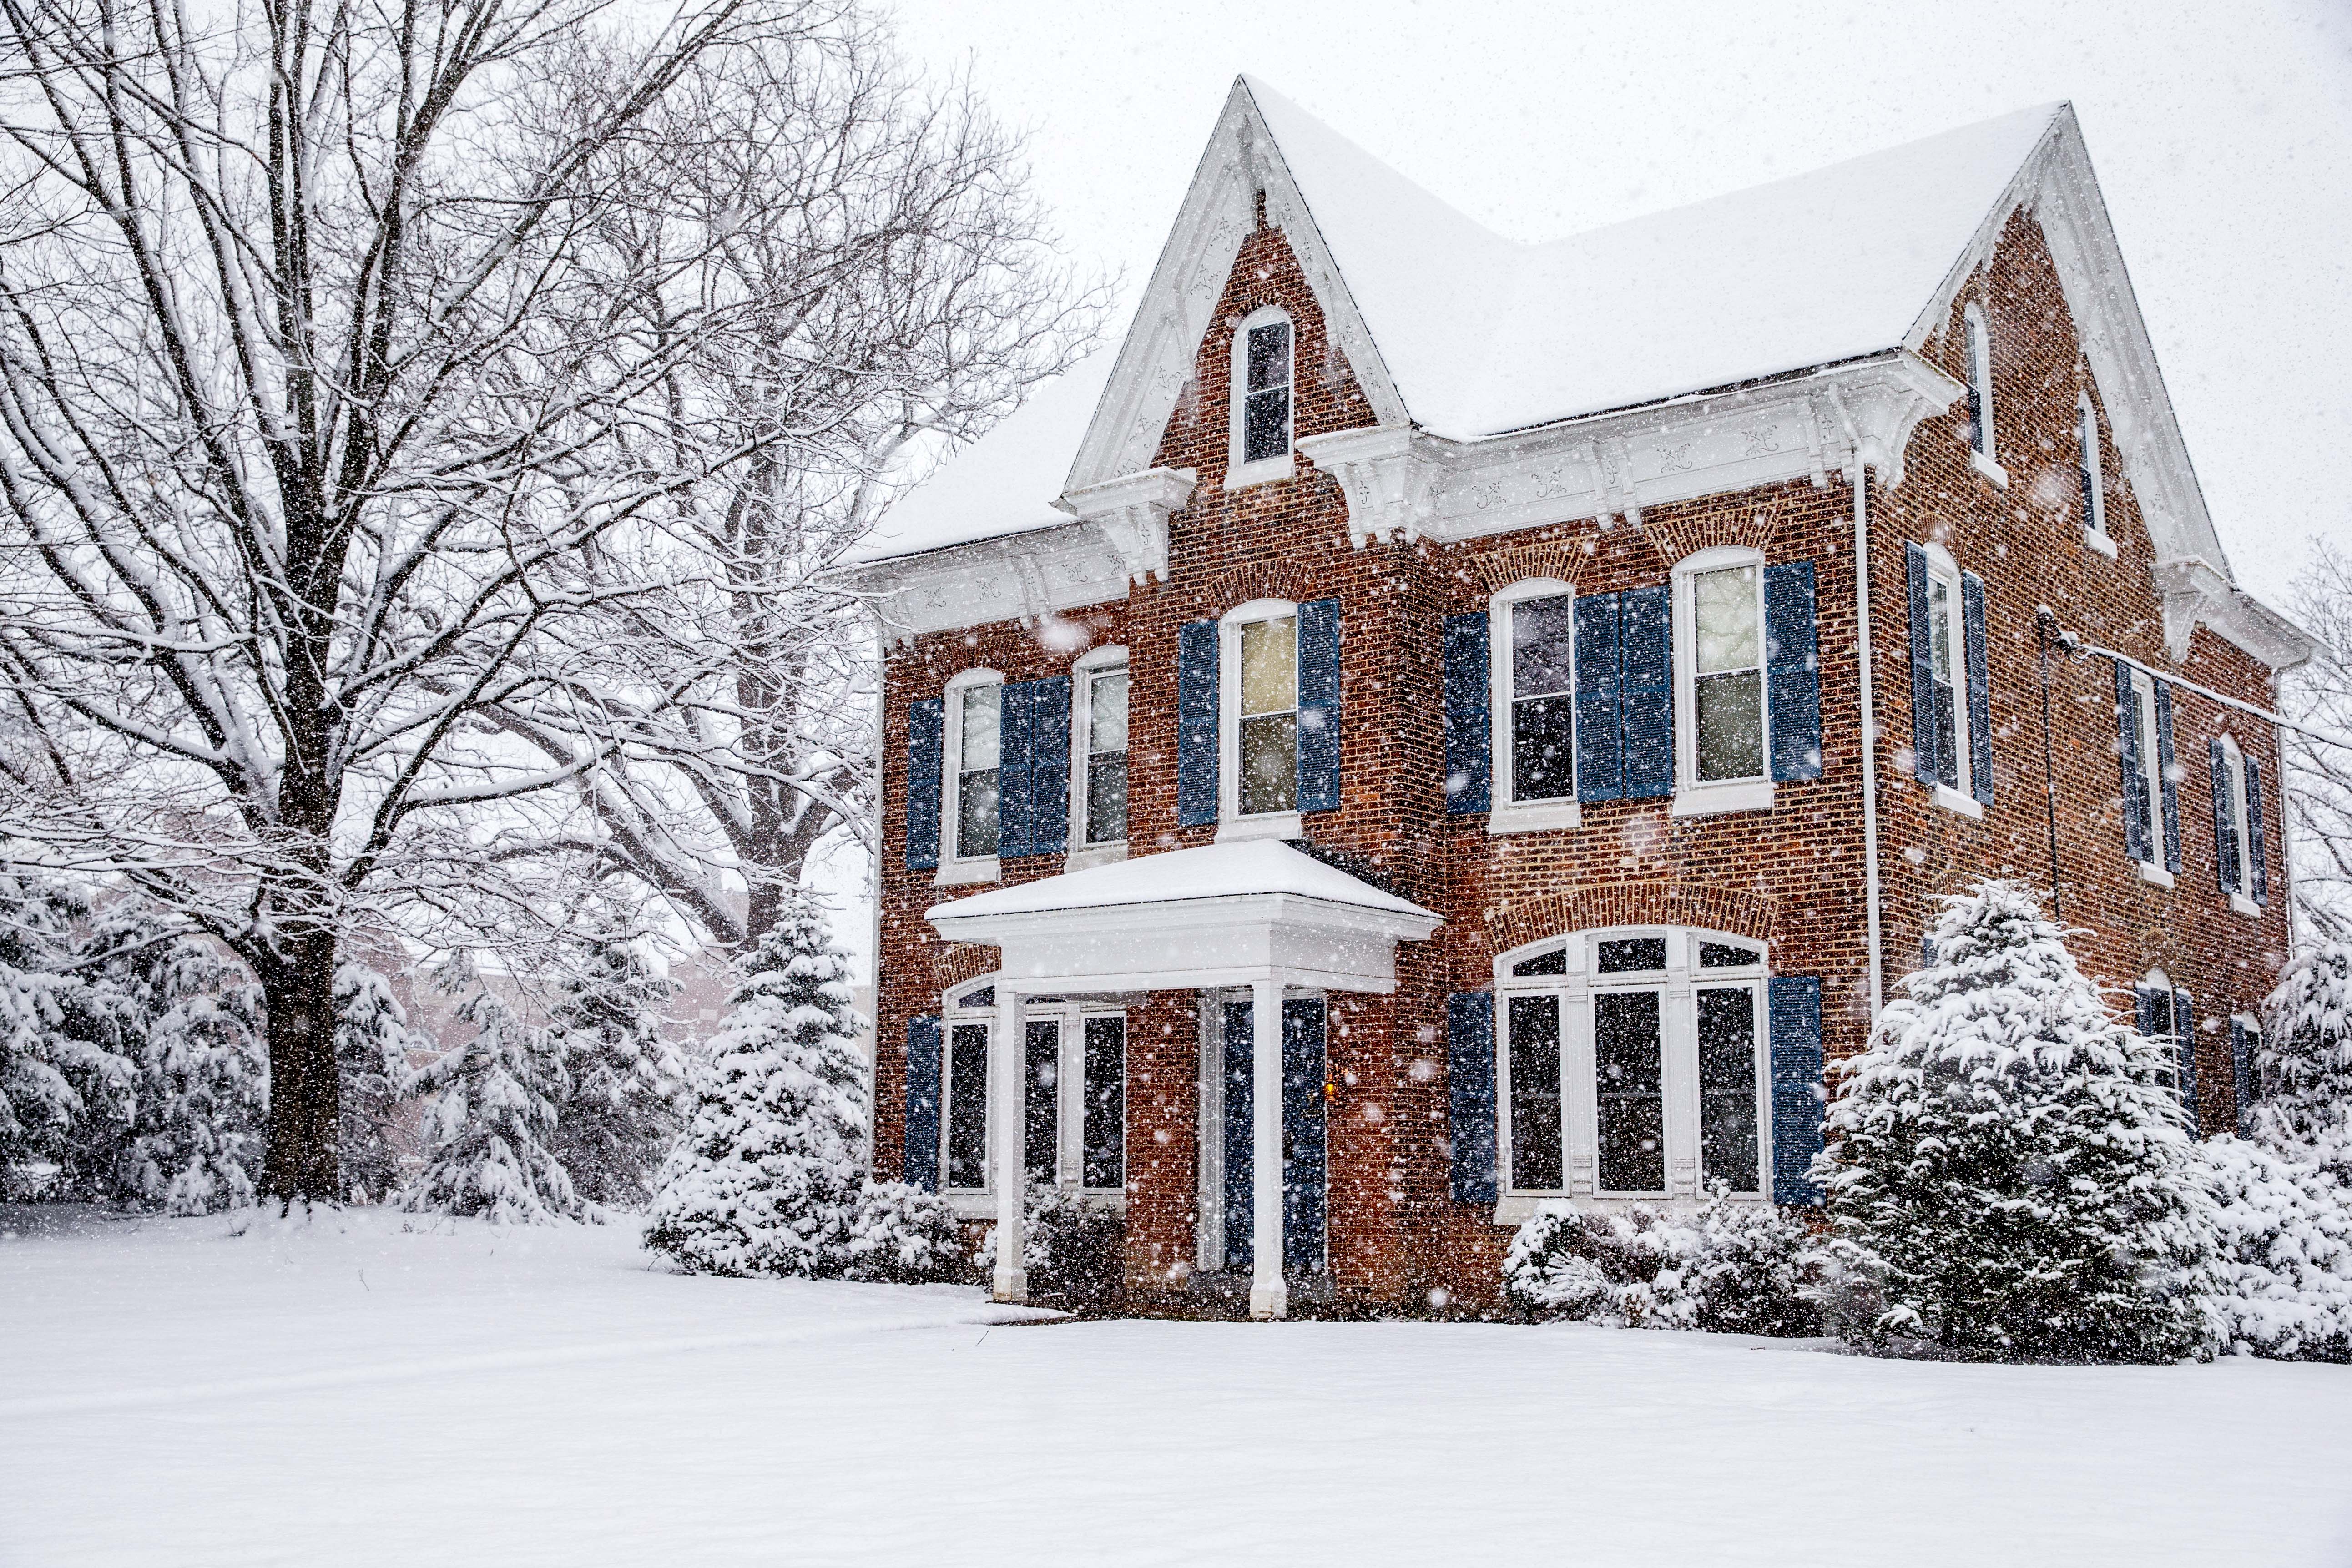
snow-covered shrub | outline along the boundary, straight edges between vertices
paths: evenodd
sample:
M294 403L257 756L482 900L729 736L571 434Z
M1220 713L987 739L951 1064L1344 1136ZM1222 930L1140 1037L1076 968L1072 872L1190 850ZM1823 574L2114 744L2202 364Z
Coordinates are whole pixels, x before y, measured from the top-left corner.
M2248 1120L2250 1137L2275 1152L2328 1167L2339 1183L2352 1186L2352 945L2328 942L2297 952L2265 1005L2265 1029L2254 1065L2259 1092Z
M400 1184L400 1153L396 1117L411 1089L410 1052L434 1049L437 1044L427 1032L409 1026L405 1013L383 975L362 963L348 962L339 964L334 980L337 1064L340 1082L339 1167L347 1198L359 1203L386 1200Z
M2257 1355L2279 1359L2352 1362L2352 1194L2326 1168L2237 1138L2221 1136L2202 1145L2216 1198L2221 1246L2211 1301L2225 1340Z
M562 1081L562 1064L541 1030L533 1029L488 987L477 981L456 1011L458 1018L478 1027L475 1038L449 1049L418 1073L415 1088L433 1097L425 1115L426 1164L398 1194L397 1206L415 1212L480 1216L503 1224L550 1224L565 1217L599 1217L579 1197L570 1178L551 1147ZM469 977L462 967L451 978L456 984Z
M685 1064L658 1029L673 986L653 972L628 942L600 942L585 954L582 971L567 977L549 1019L548 1035L564 1067L564 1089L559 1100L552 1147L584 1201L606 1207L640 1209L650 1196L650 1180L679 1129Z
M2169 1054L2111 1016L2027 888L1994 880L1947 900L1931 933L1933 960L1906 979L1908 996L1885 1007L1866 1052L1843 1064L1826 1124L1832 1142L1819 1161L1841 1267L1871 1284L1885 1304L1869 1333L1930 1341L1945 1354L1986 1358L2161 1361L2205 1350L2211 1334L2201 1303L2216 1247L2214 1206L2172 1085Z
M1540 1318L1589 1321L1623 1326L1799 1336L1814 1333L1818 1314L1805 1294L1813 1276L1813 1237L1803 1223L1769 1205L1730 1201L1720 1194L1696 1213L1680 1214L1643 1206L1601 1211L1549 1205L1518 1227L1502 1270L1506 1299L1522 1312Z
M851 1220L844 1277L859 1280L911 1283L948 1280L960 1273L963 1252L959 1221L947 1203L935 1194L902 1183L866 1179Z
M1124 1279L1124 1225L1118 1214L1104 1205L1089 1203L1075 1189L1032 1178L1025 1187L1024 1268L1030 1293L1082 1307L1106 1302L1119 1293ZM999 1227L990 1226L975 1255L974 1262L983 1279L993 1272Z

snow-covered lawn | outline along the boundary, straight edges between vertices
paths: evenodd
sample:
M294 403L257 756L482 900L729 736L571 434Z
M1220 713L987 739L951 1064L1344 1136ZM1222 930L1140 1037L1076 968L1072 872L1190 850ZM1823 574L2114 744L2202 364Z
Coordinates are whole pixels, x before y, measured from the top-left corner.
M2352 1561L2352 1369L2233 1362L2159 1369L2006 1368L1873 1362L1769 1342L1567 1327L1031 1322L966 1290L716 1280L656 1274L623 1229L495 1230L463 1223L416 1235L382 1214L230 1237L228 1221L111 1222L0 1209L0 1561L13 1568L113 1564L1097 1563L1754 1563L2339 1565Z

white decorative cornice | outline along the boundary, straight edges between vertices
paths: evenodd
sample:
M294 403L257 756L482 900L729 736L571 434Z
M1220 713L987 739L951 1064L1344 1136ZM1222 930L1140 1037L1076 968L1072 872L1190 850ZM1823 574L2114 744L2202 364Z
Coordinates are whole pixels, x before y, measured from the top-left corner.
M1358 546L1391 538L1418 539L1440 460L1441 443L1409 427L1375 426L1303 438L1297 445L1309 460L1339 479L1347 501L1350 542Z
M1067 493L1055 504L1098 529L1122 562L1128 581L1139 586L1151 579L1167 580L1170 517L1188 504L1198 478L1196 469L1157 468L1113 479Z
M2312 637L2282 615L2236 587L2223 572L2201 557L2158 560L2152 570L2162 604L2165 641L2168 657L2176 665L2188 659L2195 629L2200 624L2276 671L2293 668L2312 658L2317 647Z

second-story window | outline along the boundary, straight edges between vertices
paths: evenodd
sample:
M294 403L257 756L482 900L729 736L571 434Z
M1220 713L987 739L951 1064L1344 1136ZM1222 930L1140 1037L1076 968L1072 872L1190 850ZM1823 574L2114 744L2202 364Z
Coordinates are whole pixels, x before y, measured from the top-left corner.
M1692 780L1706 784L1760 778L1766 772L1763 690L1764 644L1759 567L1752 563L1692 574L1688 578L1694 640Z
M1957 574L1938 563L1931 567L1927 586L1928 601L1929 671L1932 682L1930 703L1934 745L1932 780L1963 795L1969 793L1969 759L1959 737L1961 666L1964 646L1959 588Z
M1128 741L1129 676L1125 666L1099 669L1082 676L1083 724L1086 740L1085 775L1085 842L1090 845L1119 843L1127 837Z
M992 682L964 687L957 694L956 734L958 750L955 781L955 857L961 859L996 856L999 845L1000 759L1003 686Z
M1237 810L1243 816L1294 811L1297 805L1297 619L1295 613L1244 623L1239 626L1239 679Z
M1575 794L1573 718L1575 689L1572 665L1574 640L1574 598L1567 593L1521 600L1508 605L1508 801L1524 802L1571 799Z
M2095 411L2086 395L2078 400L2079 481L2084 527L2095 540L2105 536L2102 458Z
M1982 310L1973 302L1967 306L1964 318L1970 416L1970 443L1975 452L1988 462L1997 462L1994 439L1994 414L1991 357L1988 324Z

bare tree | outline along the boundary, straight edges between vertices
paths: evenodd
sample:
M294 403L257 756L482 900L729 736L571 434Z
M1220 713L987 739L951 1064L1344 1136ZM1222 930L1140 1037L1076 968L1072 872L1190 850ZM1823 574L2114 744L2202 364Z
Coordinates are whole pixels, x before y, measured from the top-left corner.
M698 60L753 45L786 51L838 26L839 6L780 0L695 0L633 32L604 31L598 0L434 0L404 6L278 0L192 12L169 0L0 0L7 53L0 87L0 692L35 738L0 777L0 825L57 863L115 875L234 948L264 988L272 1089L264 1190L289 1201L338 1195L333 989L338 943L355 921L395 904L489 921L528 913L536 891L485 874L480 822L557 790L604 759L593 747L551 766L487 717L572 675L548 658L561 626L637 589L577 569L585 553L736 457L686 408L643 426L668 377L726 325L731 301L697 291L688 254L634 257L609 237L635 219L603 174L682 124L656 113ZM628 303L662 293L659 330ZM607 68L573 68L593 33Z
M667 363L642 423L615 428L616 441L675 444L671 467L702 476L644 527L604 539L585 568L613 593L603 616L556 627L549 641L562 679L520 689L500 713L511 731L573 780L568 812L510 836L512 853L561 850L655 892L716 942L752 942L770 931L818 839L842 824L865 833L872 779L872 651L858 607L813 581L940 448L977 434L1089 343L1108 293L1069 277L1027 184L1018 140L992 122L961 83L932 92L915 83L875 26L850 25L817 50L778 45L703 56L653 114L661 134L614 151L608 184L643 195L616 211L606 237L635 275L690 271L694 287L635 293L623 307L648 337L673 335L677 310L713 299L731 306L726 328Z
M2352 747L2288 729L2284 732L2286 795L2295 866L2297 910L2316 934L2333 940L2352 940ZM2282 702L2288 716L2319 734L2352 738L2352 560L2326 542L2319 542L2293 594L2291 606L2299 624L2317 640L2314 658L2287 675Z

